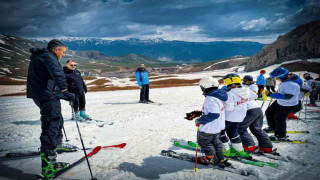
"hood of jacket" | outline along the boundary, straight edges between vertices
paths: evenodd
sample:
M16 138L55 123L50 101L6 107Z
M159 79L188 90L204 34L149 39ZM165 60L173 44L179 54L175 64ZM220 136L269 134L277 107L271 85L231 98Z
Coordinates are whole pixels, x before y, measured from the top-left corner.
M210 96L220 99L222 101L226 101L228 100L228 96L226 91L221 89L215 89L217 90L213 90L206 94L204 95L206 96Z
M290 75L289 73L290 77L284 81L282 82L291 81L292 81L298 84L300 85L298 86L302 86L303 84L303 82L301 78L295 74L291 73Z
M240 97L245 99L250 97L250 89L246 87L242 87L240 88L232 88L230 91L240 96Z

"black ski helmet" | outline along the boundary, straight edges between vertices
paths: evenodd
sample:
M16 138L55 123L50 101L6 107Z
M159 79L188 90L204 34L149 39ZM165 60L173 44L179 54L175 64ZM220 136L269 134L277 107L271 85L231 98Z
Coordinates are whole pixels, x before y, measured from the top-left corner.
M243 81L243 84L248 85L254 84L253 77L249 75L245 75L247 76L244 76L242 83Z

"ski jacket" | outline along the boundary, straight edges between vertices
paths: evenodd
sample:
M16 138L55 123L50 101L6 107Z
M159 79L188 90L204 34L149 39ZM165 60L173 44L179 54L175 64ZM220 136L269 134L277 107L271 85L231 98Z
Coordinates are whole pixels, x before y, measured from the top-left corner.
M311 78L308 78L308 79L305 84L302 85L302 89L307 90L311 92L313 88L314 82L315 81Z
M244 85L244 87L246 87L250 89L254 94L249 93L251 94L248 102L247 109L248 110L256 108L260 108L258 104L255 99L259 97L258 96L256 93L258 92L258 88L257 85L253 84L249 85L248 87L248 85Z
M244 87L239 87L241 88L235 88L229 89L231 90L227 92L228 96L228 100L226 102L226 121L233 122L242 122L246 115L247 110L248 106L248 103L250 99L255 99L256 95L248 88Z
M68 88L66 80L65 75L56 55L52 52L44 48L43 49L35 48L30 49L31 54L29 66L28 70L27 83L27 98L30 98L42 100L46 100L55 99L54 95L55 91L59 91Z
M204 114L203 114L199 120L201 124L199 131L211 134L221 133L219 132L225 128L225 102L228 98L226 91L219 89L211 91L209 93L205 94L206 97L203 106L202 110Z
M291 75L289 78L284 81L280 83L277 93L274 93L270 94L270 97L277 99L277 103L282 106L294 106L298 105L299 96L300 92L300 88L302 84L302 80L296 75L295 74L291 74Z
M148 71L145 69L143 72L139 67L135 73L136 80L139 86L141 87L141 85L149 84Z
M256 84L259 85L266 85L266 81L264 76L265 75L261 74L257 77L257 80Z
M70 93L74 93L78 95L81 94L83 94L83 92L87 92L87 88L85 84L81 75L80 71L76 69L75 70L71 70L66 67L63 67L63 68L66 78L68 86L68 90Z
M269 86L276 86L276 79L272 78L273 77L268 77L266 80L266 85Z

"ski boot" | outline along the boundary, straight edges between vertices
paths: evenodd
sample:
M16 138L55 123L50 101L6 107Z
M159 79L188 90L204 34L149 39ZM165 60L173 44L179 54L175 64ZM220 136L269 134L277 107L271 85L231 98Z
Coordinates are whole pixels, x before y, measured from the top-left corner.
M289 119L294 119L298 120L299 118L298 117L293 114L295 113L291 113L286 117Z
M80 112L77 112L75 118L79 121L83 121L83 119L80 114Z
M143 101L143 104L149 104L149 102L147 101Z
M311 106L316 107L318 105L314 104L306 104L306 106Z
M243 146L243 149L247 152L255 152L257 148L258 149L259 148L254 145L252 146Z
M272 153L273 151L273 149L271 148L264 148L260 147L259 150L260 151L266 153Z
M207 155L209 156L204 156L199 159L199 161L200 163L205 165L210 164L214 164L215 160L214 162L214 156L212 155Z
M223 155L227 157L234 157L235 155L235 153L232 153L231 150L229 143L227 142L228 143L223 143Z
M80 115L83 119L87 120L91 120L91 117L89 115L84 112L86 111L80 111Z
M146 101L149 103L155 103L153 101L149 100Z
M250 158L250 154L245 152L242 146L242 143L232 143L231 153L235 153L236 155L240 157L249 159Z
M141 100L137 103L143 103L145 101L141 101Z
M217 165L218 167L224 169L225 167L229 167L232 165L230 164L232 163L228 162L228 158L227 160L220 160L220 161Z
M273 132L274 132L274 129L269 127L263 129L266 133Z
M55 150L44 150L40 153L42 165L42 175L44 179L46 179L53 178L56 173L64 169L68 168L70 164L69 163L61 162L56 162L56 154Z
M61 145L57 145L56 149L55 149L58 154L65 152L73 152L77 151L78 147L76 146L75 146L68 144L59 144Z

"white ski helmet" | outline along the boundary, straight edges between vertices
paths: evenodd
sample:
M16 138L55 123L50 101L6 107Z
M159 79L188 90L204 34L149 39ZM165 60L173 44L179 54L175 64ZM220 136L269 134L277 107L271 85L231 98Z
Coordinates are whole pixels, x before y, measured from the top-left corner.
M204 76L206 77L202 77L200 80L199 84L203 92L206 89L213 87L217 87L217 88L219 87L219 83L217 79L210 76Z

